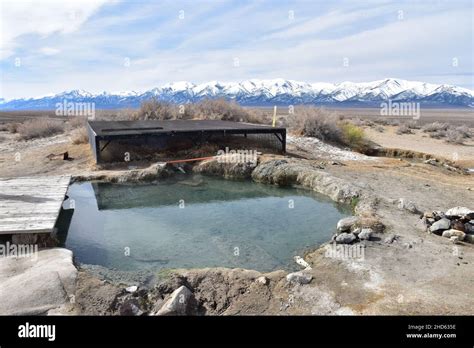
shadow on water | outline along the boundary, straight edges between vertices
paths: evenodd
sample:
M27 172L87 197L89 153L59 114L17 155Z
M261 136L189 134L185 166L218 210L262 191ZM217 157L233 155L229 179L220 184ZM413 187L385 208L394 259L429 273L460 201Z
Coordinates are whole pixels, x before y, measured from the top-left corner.
M59 245L60 246L65 246L67 238L68 233L74 212L74 209L66 209L64 208L64 204L68 204L67 203L63 203L63 208L61 208L55 227L57 229L56 238L58 239Z

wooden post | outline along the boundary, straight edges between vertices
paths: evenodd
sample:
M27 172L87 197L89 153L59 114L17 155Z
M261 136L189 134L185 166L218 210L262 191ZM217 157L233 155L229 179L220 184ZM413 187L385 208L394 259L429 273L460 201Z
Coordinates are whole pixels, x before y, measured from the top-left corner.
M274 109L273 118L272 127L275 127L276 123L276 121L277 107L275 104Z

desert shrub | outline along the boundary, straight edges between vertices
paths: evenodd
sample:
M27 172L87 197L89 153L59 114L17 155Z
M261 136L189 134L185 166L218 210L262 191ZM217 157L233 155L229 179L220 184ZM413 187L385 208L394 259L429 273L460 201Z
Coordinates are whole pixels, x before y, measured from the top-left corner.
M216 99L206 99L194 104L190 104L178 105L160 101L155 98L142 103L139 110L131 115L131 119L153 119L157 120L180 119L197 119L220 120L255 123L267 123L271 122L271 117L264 113L257 110L250 110L242 107L234 101L228 101L222 98Z
M21 124L22 123L17 123L13 122L15 123L10 123L6 125L6 130L11 133L14 134L18 133L18 129Z
M460 131L454 128L449 128L445 133L446 138L446 142L456 144L463 144L463 139L465 138L464 134Z
M177 119L179 113L178 106L164 101L160 101L156 98L152 98L141 103L140 107L136 115L136 119L145 120L162 120Z
M60 120L51 119L47 118L37 118L26 121L19 126L17 130L19 134L19 138L25 140L36 138L49 137L58 134L63 133L65 129L64 123Z
M79 128L85 128L86 126L87 121L87 117L78 116L74 116L69 118L68 119L68 123L67 123L69 131L70 130L71 130Z
M413 133L410 127L405 123L402 123L398 128L396 132L396 134L400 135L405 134L411 134Z
M76 129L72 135L72 143L75 144L75 145L88 143L89 137L88 138L88 133L86 127L82 127L77 129Z
M259 124L265 124L270 125L272 122L273 115L268 114L261 110L249 109L245 109L247 112L246 121L244 122ZM282 126L285 122L284 118L277 115L276 120L276 125L278 126Z
M470 138L474 135L473 134L470 128L466 125L463 125L455 127L455 130L461 134L463 138Z
M187 118L193 118L217 120L222 120L253 123L271 123L271 116L257 110L252 110L244 108L234 101L228 101L222 98L218 99L205 99L193 105L186 106L185 111Z
M398 126L400 125L400 121L397 119L390 119L392 120L388 120L388 125L393 126Z
M410 121L405 122L405 125L410 129L420 129L421 127L418 123L418 122L414 120L410 120Z
M446 131L447 130L449 126L447 123L434 122L432 123L426 124L421 128L423 132L430 133L442 131Z
M224 99L206 99L196 104L197 118L212 119L222 120L237 121L244 121L247 117L247 111L235 102L228 102Z
M312 107L298 107L293 114L289 115L288 122L290 129L294 132L301 135L317 138L321 140L344 146L348 146L357 150L364 150L366 143L365 135L363 129L353 123L352 120L343 120L336 114L320 108Z
M385 131L384 127L379 125L380 126L376 126L375 129L377 131L381 133L383 133Z
M389 121L388 119L383 117L380 117L374 120L375 125L376 124L383 125L389 125Z
M358 117L350 119L350 122L355 125L361 127L363 126L370 127L374 125L374 122L370 120L365 119L361 119Z
M293 114L289 115L288 122L291 129L302 135L310 137L314 137L324 141L328 141L336 143L343 143L342 134L342 130L338 124L339 120L338 116L323 109L312 107L298 107Z
M118 110L117 111L114 118L117 120L129 120L138 119L138 111L135 109L129 108L126 108Z
M440 139L446 137L446 131L444 130L436 130L438 131L431 132L429 133L430 137L436 139Z
M343 143L351 148L358 149L362 149L365 144L365 135L363 129L350 123L345 122L340 125L342 132L342 137Z

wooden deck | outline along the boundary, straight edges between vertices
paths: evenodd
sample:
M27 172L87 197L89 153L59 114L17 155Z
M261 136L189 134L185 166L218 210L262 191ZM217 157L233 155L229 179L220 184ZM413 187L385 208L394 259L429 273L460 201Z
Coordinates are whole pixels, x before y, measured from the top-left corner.
M64 200L70 181L70 176L39 176L35 177L0 178L0 234L43 233L51 233L53 230Z

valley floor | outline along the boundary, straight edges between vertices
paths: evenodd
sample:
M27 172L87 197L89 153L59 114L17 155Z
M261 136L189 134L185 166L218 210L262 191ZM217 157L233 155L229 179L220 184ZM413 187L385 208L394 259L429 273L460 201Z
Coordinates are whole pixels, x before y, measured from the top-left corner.
M72 261L71 256L60 251L45 251L44 263L55 263L52 253L62 254L57 256L69 285L66 292L52 289L58 296L40 304L30 287L21 290L16 308L9 300L9 308L0 308L1 314L30 313L33 304L39 313L88 314L137 314L134 303L147 303L140 309L152 313L160 310L173 291L183 285L191 289L197 304L195 310L200 314L397 314L474 314L474 299L471 292L474 287L474 245L466 243L453 244L449 239L428 233L420 228L418 215L400 207L400 200L413 203L421 211L447 210L458 205L474 209L474 176L414 160L399 158L371 158L343 150L330 148L325 144L306 146L304 141L290 143L287 156L261 155L260 164L268 163L269 170L274 172L279 160L284 160L289 171L304 171L316 178L321 178L320 182L304 182L314 189L335 195L349 190L356 190L371 198L371 209L361 206L359 212L362 216L367 209L385 225L385 231L376 232L374 240L359 242L365 246L363 259L328 257L327 244L303 256L312 268L303 272L313 278L309 284L287 281L285 271L262 274L256 271L233 269L175 270L163 276L158 286L149 289L143 284L135 284L146 290L129 295L123 288L128 285L105 281L96 274L80 269L77 273L67 265ZM108 170L96 168L91 157L88 144L72 145L67 135L18 143L10 134L2 134L3 140L0 144L0 176L7 177L48 174L69 174L81 179L96 178L104 179L130 176L130 170L125 167ZM396 135L390 128L383 133L368 132L369 137L380 145L431 153L436 156L449 157L452 152L457 152L463 164L472 165L473 157L472 145L446 145L414 135ZM43 272L50 272L52 268L32 270L33 265L24 263L22 267L7 265L5 260L0 260L0 272L24 281L23 276L39 275ZM71 160L48 159L47 155L65 152L69 153ZM210 169L204 165L200 170L204 173ZM62 282L49 282L52 288ZM133 165L139 168L148 166L138 163Z

